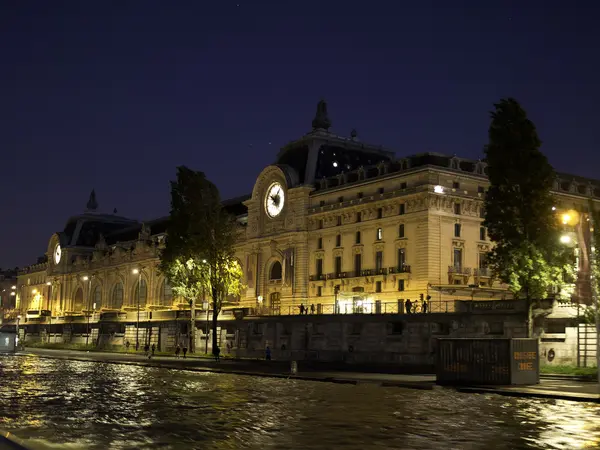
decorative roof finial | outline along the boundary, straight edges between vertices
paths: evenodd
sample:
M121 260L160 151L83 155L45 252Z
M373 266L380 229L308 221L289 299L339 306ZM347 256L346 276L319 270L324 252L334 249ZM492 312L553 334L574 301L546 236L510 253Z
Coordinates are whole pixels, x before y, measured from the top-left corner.
M355 140L357 137L357 132L356 128L353 128L350 135L353 140Z
M117 214L117 208L114 208L113 210L113 214Z
M313 130L321 129L328 130L331 126L331 122L328 116L327 109L327 105L326 101L322 99L318 103L315 117L312 122Z
M95 191L93 188L86 206L86 210L89 211L93 211L97 210L98 206L98 201L97 203Z

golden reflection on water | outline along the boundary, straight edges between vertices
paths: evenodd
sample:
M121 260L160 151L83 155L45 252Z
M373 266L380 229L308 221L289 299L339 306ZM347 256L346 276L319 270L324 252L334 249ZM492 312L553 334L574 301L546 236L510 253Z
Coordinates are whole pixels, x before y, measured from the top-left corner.
M565 449L598 448L600 444L599 406L565 401L515 399L490 395L460 394L450 390L421 391L363 385L356 386L221 374L201 373L126 365L7 356L0 358L2 385L0 392L0 427L16 433L20 437L31 437L67 448L106 449L184 448L189 449L374 449L378 448L421 449Z

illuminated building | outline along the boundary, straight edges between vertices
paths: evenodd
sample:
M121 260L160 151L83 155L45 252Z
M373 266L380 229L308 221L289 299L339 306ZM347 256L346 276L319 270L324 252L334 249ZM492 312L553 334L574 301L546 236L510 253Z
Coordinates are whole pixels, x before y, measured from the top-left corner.
M350 313L403 313L407 299L420 307L422 299L430 298L432 311L454 311L454 300L511 298L505 286L494 280L486 265L486 254L492 246L482 225L483 201L488 183L485 162L427 152L399 158L392 152L360 141L354 130L348 138L331 133L326 104L320 101L310 133L282 147L275 162L260 173L250 195L225 202L226 208L237 217L241 232L236 254L243 268L246 288L234 309L243 309L246 315L297 314L301 304L321 314ZM89 313L93 338L117 343L132 339L133 315L139 298L147 334L168 340L167 348L188 331L182 311L189 310L188 303L174 297L167 282L157 269L158 253L165 237L166 218L143 223L112 214L100 214L93 191L84 214L70 218L63 231L53 234L46 251L47 261L25 269L19 274L18 297L21 313L42 333L64 337L63 325L69 325L71 336L87 334L85 315ZM569 210L585 211L589 198L600 202L600 182L560 174L555 186L557 214ZM199 311L197 327L202 334L204 312Z

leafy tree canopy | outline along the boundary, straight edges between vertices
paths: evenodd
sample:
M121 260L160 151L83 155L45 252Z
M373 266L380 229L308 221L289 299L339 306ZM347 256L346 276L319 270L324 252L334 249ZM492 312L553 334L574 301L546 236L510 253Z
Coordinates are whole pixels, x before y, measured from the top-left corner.
M485 199L485 224L489 236L496 244L489 259L492 268L502 281L507 282L513 292L528 299L545 298L550 287L561 284L568 269L568 252L559 242L560 229L557 218L552 208L554 202L550 192L555 178L555 172L545 156L540 150L541 143L534 124L528 119L525 111L515 99L503 99L495 105L489 130L489 142L485 150L490 186Z

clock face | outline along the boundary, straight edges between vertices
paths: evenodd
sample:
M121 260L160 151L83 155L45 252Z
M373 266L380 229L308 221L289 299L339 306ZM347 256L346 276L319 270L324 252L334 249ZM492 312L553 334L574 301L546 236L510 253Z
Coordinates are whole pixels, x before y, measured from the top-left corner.
M62 252L60 244L57 244L56 248L55 246L54 256L54 260L55 264L59 264L59 263L61 259Z
M285 200L285 196L283 188L280 183L274 181L269 187L266 192L265 199L265 209L268 216L272 218L277 217L281 212L284 206Z

